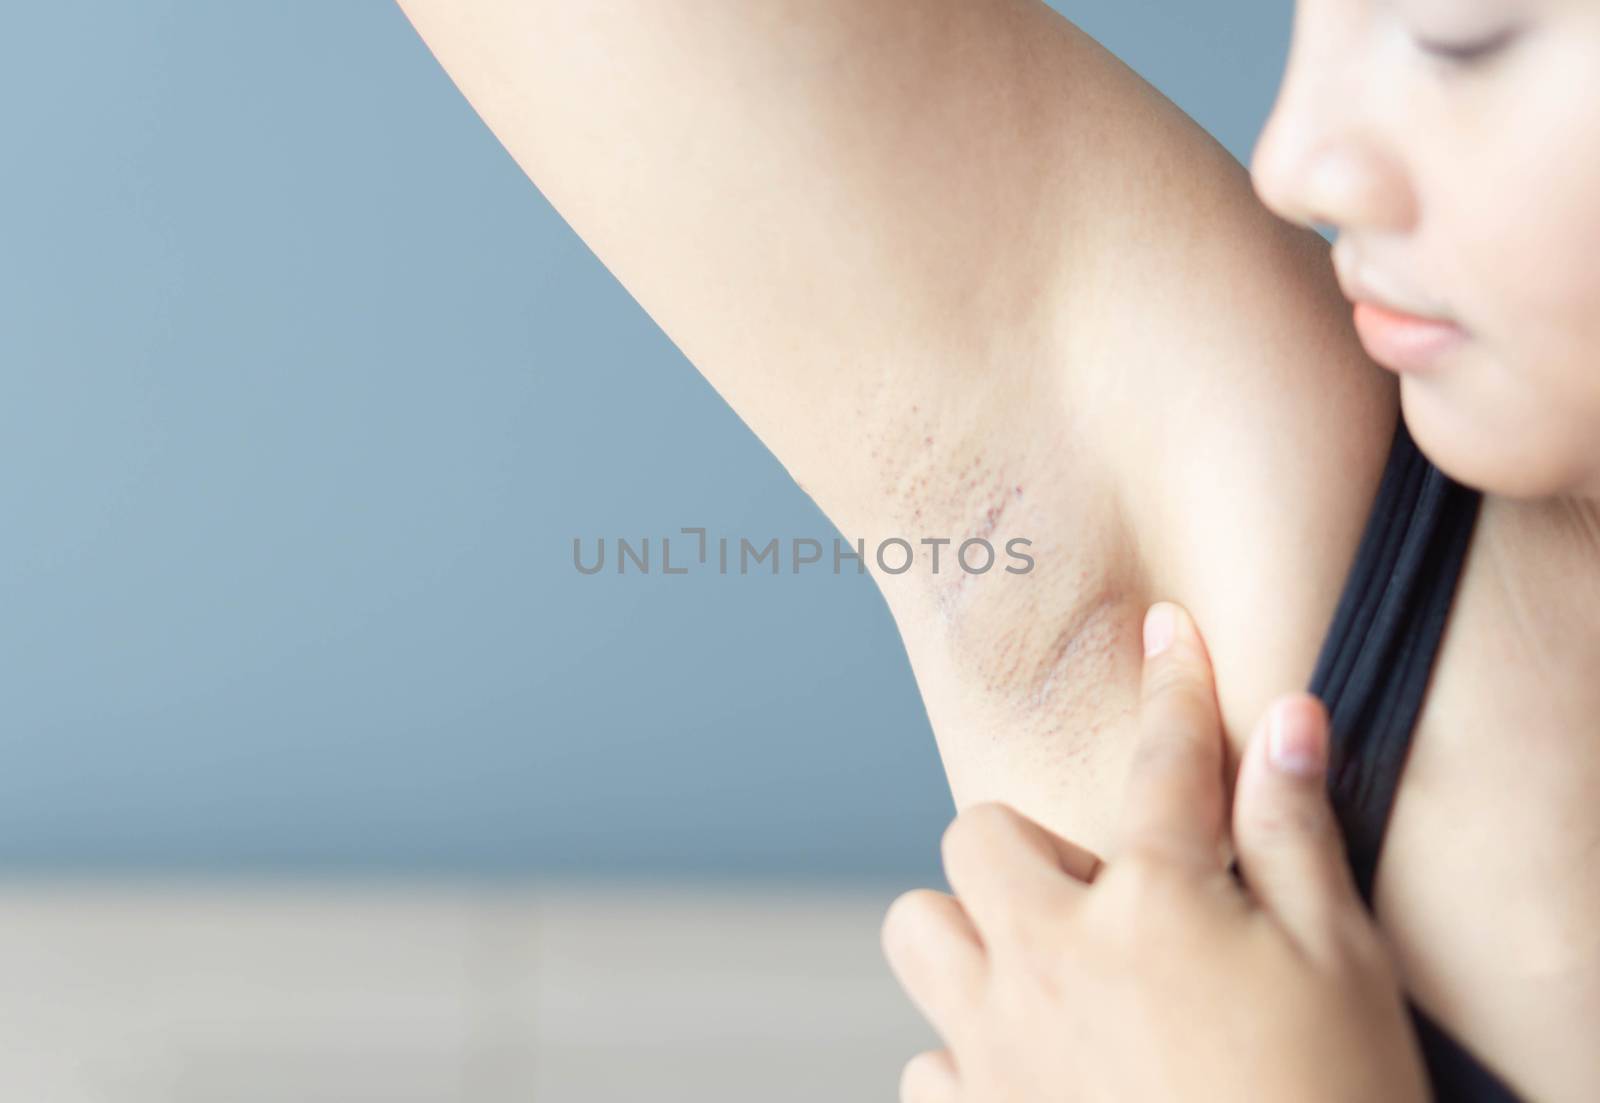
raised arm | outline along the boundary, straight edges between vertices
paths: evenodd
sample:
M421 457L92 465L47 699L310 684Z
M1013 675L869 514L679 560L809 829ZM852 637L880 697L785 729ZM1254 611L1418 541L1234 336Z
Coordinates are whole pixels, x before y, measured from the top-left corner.
M1228 158L1146 85L1043 4L1027 0L400 0L403 9L463 93L557 210L831 515L877 511L882 472L868 472L869 452L900 455L909 441L926 441L942 401L995 402L993 377L1060 369L1058 342L1074 297L1065 290L1075 261L1167 230L1137 198L1149 173L1172 177L1189 158L1216 174ZM1113 195L1124 217L1105 218ZM842 430L863 445L840 448Z
M1067 694L1092 684L1134 689L1138 611L1154 595L1183 600L1205 628L1235 741L1271 695L1303 678L1371 495L1393 420L1394 389L1359 353L1320 238L1277 221L1257 202L1243 167L1167 99L1040 0L399 0L436 57L535 184L848 536L1027 536L1040 564L1028 578L884 579L960 798L1004 794L1065 774L1078 751ZM943 733L959 727L991 758L968 769ZM1055 829L1095 841L1093 823L1038 814ZM1045 750L1013 753L1029 726L1058 740ZM1103 718L1111 690L1091 689L1092 706Z

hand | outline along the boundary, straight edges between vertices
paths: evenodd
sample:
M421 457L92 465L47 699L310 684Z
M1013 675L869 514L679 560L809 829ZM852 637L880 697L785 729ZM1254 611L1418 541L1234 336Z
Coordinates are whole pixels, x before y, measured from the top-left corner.
M908 892L891 906L882 930L886 954L905 990L950 1048L913 1058L901 1078L903 1103L1020 1103L1038 1100L1176 1101L1420 1101L1429 1098L1423 1068L1389 956L1353 885L1323 782L1327 741L1325 712L1314 696L1299 694L1279 700L1254 731L1240 768L1232 813L1233 838L1245 886L1227 870L1223 739L1208 657L1196 628L1182 610L1163 602L1147 615L1140 730L1114 857L1107 863L998 803L962 811L943 838L943 858L955 896L929 891Z

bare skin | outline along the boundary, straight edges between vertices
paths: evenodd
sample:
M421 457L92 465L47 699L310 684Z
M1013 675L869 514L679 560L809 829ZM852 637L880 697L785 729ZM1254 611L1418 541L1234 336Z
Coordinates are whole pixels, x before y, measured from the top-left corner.
M1326 788L1327 715L1319 700L1304 691L1281 698L1254 731L1227 807L1220 726L1204 642L1180 607L1162 602L1146 618L1140 725L1113 853L1105 859L1054 835L1001 804L971 805L946 829L941 848L953 895L918 889L891 904L882 931L885 954L907 994L947 1045L908 1061L901 1078L901 1103L1064 1103L1068 1101L1268 1103L1419 1103L1432 1097L1393 966L1353 881ZM1237 857L1242 883L1228 870L1228 851Z
M1030 538L1033 573L877 575L906 645L958 806L1001 800L1055 833L1096 851L1107 844L1135 740L1142 613L1157 598L1182 602L1205 631L1233 766L1269 700L1307 680L1373 497L1401 402L1401 388L1363 352L1322 239L1264 207L1250 175L1185 115L1065 20L1031 0L401 0L401 6L458 87L551 202L849 538ZM1599 472L1562 455L1486 502L1378 871L1377 910L1407 986L1436 1019L1529 1096L1592 1098L1600 1057L1590 1042L1600 1011L1600 724L1600 549ZM1419 443L1463 454L1460 407L1406 383ZM1295 193L1280 125L1267 197L1279 214Z

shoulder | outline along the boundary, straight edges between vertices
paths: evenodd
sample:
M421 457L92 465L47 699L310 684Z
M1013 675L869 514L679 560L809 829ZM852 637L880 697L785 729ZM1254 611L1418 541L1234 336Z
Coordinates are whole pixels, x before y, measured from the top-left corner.
M1146 199L1157 211L1120 247L1098 230L1096 247L1078 251L1023 335L971 379L969 394L928 395L906 427L881 515L894 527L933 526L950 538L1027 539L1035 564L1029 575L880 580L901 625L936 726L989 732L990 753L1052 771L1089 806L1114 802L1115 790L1079 788L1065 773L1099 776L1116 757L1105 733L1131 705L1138 674L1137 626L1144 607L1158 599L1178 600L1194 613L1212 654L1225 726L1236 749L1272 696L1306 684L1371 507L1398 415L1396 383L1360 349L1321 238L1278 221L1257 202L1244 174L1220 165L1192 188ZM957 791L1017 792L1021 777L961 785L967 751L940 740ZM1113 203L1104 219L1131 226L1129 212Z

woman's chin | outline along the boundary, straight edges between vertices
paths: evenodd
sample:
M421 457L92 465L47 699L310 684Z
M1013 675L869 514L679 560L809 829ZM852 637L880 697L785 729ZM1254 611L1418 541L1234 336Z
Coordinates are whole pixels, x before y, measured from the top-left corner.
M1419 449L1441 470L1459 483L1491 494L1516 499L1536 499L1587 492L1598 457L1584 454L1554 416L1547 419L1529 417L1526 410L1477 408L1463 403L1450 403L1435 380L1424 381L1401 378L1401 408L1409 430Z

